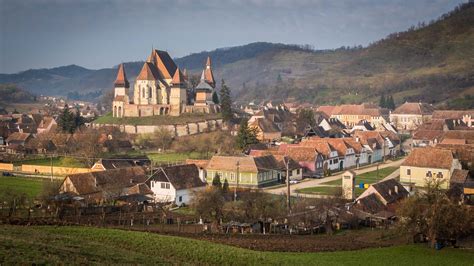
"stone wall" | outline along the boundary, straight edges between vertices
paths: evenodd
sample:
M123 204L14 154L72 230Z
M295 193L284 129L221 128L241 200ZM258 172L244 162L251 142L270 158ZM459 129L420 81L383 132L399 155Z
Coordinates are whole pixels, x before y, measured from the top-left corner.
M99 128L105 126L114 126L119 128L123 132L130 134L149 134L155 132L161 128L165 128L170 131L172 135L179 137L180 136L184 136L191 135L213 131L223 128L223 123L222 119L214 119L210 120L196 122L192 122L184 124L166 125L125 125L103 124L98 124L92 123L93 128Z
M85 173L93 171L99 171L95 169L93 170L89 168L83 168L65 167L61 167L53 166L53 175L67 175L72 174ZM51 168L50 166L38 165L25 165L25 164L21 166L21 172L31 173L44 174L50 174L51 172Z
M11 171L13 171L13 164L4 163L0 163L0 170Z

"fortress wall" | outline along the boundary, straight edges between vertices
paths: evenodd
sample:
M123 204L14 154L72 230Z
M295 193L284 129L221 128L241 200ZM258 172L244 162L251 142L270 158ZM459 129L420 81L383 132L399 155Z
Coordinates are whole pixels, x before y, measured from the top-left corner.
M176 136L184 136L189 135L189 131L188 126L187 124L183 125L176 125Z
M193 135L199 133L199 128L197 123L188 123L187 126L188 124L189 135Z
M209 124L205 121L201 122L199 122L197 123L199 128L199 133L207 132L209 130L208 125Z

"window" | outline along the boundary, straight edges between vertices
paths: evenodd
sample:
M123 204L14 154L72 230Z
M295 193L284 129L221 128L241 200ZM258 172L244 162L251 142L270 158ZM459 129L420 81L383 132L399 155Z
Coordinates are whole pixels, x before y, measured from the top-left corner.
M182 202L182 196L179 196L179 202Z
M333 160L334 164L338 163L338 159L335 159Z
M164 189L170 189L170 183L162 182L161 183L161 188Z
M406 171L407 175L411 175L411 169L407 169Z
M297 172L296 172L298 176L300 173L300 169L297 169Z
M235 181L235 174L233 173L230 174L230 179L231 181Z
M437 177L438 178L443 178L443 176L442 172L438 172Z
M432 173L433 172L429 171L426 173L426 177L430 177L431 178L432 177Z

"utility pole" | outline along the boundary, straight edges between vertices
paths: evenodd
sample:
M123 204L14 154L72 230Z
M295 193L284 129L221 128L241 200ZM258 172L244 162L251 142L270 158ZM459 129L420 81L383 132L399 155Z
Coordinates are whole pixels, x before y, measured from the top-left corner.
M53 181L53 158L51 153L50 156L50 164L51 178L50 177L52 183Z
M238 201L237 200L237 191L239 184L239 171L240 163L241 162L237 161L236 166L236 186L234 188L234 202Z
M284 156L284 161L286 169L286 176L287 194L287 209L289 213L291 213L290 198L290 188L289 171L289 161L287 156Z

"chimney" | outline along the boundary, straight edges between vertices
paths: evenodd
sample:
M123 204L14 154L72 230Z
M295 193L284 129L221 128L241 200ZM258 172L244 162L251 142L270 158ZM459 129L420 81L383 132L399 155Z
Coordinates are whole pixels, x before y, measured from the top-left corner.
M394 189L395 193L398 194L398 186L396 185L395 184Z

